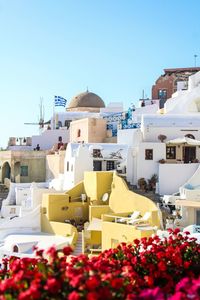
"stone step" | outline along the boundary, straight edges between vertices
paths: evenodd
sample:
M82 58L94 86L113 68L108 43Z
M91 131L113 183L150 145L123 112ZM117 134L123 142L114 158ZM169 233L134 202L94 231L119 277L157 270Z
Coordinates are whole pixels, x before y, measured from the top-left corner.
M78 237L75 249L72 254L75 256L77 256L82 253L82 234L80 231L78 234Z

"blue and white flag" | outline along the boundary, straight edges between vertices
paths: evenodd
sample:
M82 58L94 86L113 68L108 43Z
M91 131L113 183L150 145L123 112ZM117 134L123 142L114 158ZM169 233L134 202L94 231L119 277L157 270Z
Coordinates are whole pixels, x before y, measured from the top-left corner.
M55 106L61 106L65 107L67 100L64 98L60 96L54 96L54 102Z

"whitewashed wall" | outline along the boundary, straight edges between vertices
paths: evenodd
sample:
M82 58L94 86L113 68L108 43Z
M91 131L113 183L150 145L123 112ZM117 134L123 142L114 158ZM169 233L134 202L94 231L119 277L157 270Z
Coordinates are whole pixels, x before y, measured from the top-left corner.
M197 169L199 165L198 163L193 163L189 164L159 164L159 193L160 195L171 194L179 191L179 187L180 187L185 184L188 179L192 176ZM200 178L199 181L200 183Z
M72 149L71 144L69 144L69 149L67 149L65 158L64 175L64 187L63 185L64 190L67 190L71 188L79 182L83 180L85 171L92 171L93 169L93 159L91 155L87 146L80 144L79 148L75 150ZM67 172L67 162L69 162L69 169Z
M144 140L147 141L154 141L159 142L158 137L161 133L162 134L166 135L167 139L165 140L167 141L171 139L179 138L180 137L184 137L185 135L190 133L190 134L194 135L194 136L196 140L200 140L200 133L199 126L197 127L188 126L182 127L176 127L176 122L174 119L174 126L170 127L148 127L144 128L143 135L144 133ZM191 124L192 122L192 116L191 118ZM191 127L191 132L190 130Z
M9 234L16 233L25 232L29 233L34 232L40 232L41 230L41 221L40 206L38 206L38 207L31 211L31 212L24 216L15 218L4 222L4 223L1 224L0 231L0 239L2 239Z
M137 160L137 174L136 181L141 178L143 177L146 179L150 179L153 174L158 174L159 169L159 165L158 161L161 159L165 159L166 155L165 143L154 143L148 142L150 143L141 143L138 149ZM153 160L145 160L145 149L153 149Z
M120 144L124 144L128 145L132 147L135 147L139 145L139 144L142 140L142 134L140 129L128 129L124 130L118 130L117 137L117 143Z
M54 144L58 143L58 139L60 135L62 138L63 143L68 143L69 141L69 130L65 128L60 128L62 129L48 130L44 131L41 135L36 135L32 136L32 149L34 149L37 145L38 144L40 145L40 149L43 150L47 150L51 149Z
M131 185L136 184L135 179L136 169L137 163L137 148L132 148L130 146L127 155L126 166L127 180Z

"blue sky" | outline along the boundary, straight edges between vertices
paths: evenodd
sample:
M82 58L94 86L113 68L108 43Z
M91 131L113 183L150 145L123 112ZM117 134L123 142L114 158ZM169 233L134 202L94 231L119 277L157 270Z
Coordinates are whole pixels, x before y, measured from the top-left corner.
M53 95L61 95L69 101L75 95L87 89L99 95L107 103L117 101L122 101L126 110L133 101L136 106L144 88L146 96L151 97L151 87L164 68L177 67L189 67L194 66L194 54L198 54L196 66L200 66L200 1L174 0L65 0L0 0L0 35L1 39L0 56L0 98L1 102L0 119L0 146L6 146L9 136L28 136L38 133L38 127L25 125L24 122L38 122L40 97L43 97L45 109L45 119L49 119L53 110Z

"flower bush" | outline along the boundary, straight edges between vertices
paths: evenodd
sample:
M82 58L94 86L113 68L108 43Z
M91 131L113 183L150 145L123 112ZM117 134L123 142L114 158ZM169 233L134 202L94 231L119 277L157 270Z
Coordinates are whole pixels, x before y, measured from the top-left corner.
M200 245L196 243L195 238L189 238L187 234L183 235L177 230L171 231L168 238L161 239L157 236L150 238L137 239L131 244L122 243L117 248L104 251L99 256L89 257L85 255L80 255L76 257L70 256L71 252L71 247L65 247L62 252L56 251L53 246L46 252L38 249L36 258L21 258L13 257L4 259L0 271L0 300L6 300L17 299L21 300L42 299L62 299L77 300L85 299L89 300L108 299L147 300L154 299L161 300L168 299L172 300L185 299L200 299Z

